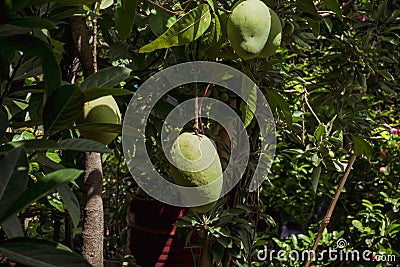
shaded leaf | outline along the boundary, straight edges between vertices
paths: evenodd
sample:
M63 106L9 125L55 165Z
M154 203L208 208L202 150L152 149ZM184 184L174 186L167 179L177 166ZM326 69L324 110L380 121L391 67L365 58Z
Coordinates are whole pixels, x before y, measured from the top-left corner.
M11 205L6 207L7 209L0 217L0 223L8 219L11 215L15 214L25 207L56 189L60 185L65 184L72 181L81 175L83 171L75 169L68 168L64 169L58 170L48 174L43 177L39 178L38 181L25 190L21 196Z
M5 233L7 237L11 239L12 238L23 237L24 235L22 228L22 227L18 218L16 215L14 215L10 217L1 224L1 226Z
M292 124L292 116L289 105L288 104L282 96L277 92L272 89L267 89L265 90L267 98L267 99L272 111L280 116L285 119L286 123L290 125Z
M82 256L73 252L67 247L61 244L44 240L23 238L19 238L15 239L11 239L4 242L0 243L0 254L14 261L28 266L37 267L78 267L91 266Z
M12 149L8 151L0 160L0 218L7 209L11 207L12 203L21 195L25 188L27 184L28 180L28 169L29 171L28 161L24 150L21 146L21 148Z
M173 25L176 21L176 19L175 15L161 9L162 8L155 7L149 17L149 24L151 29L154 34L158 36L160 35Z
M115 16L115 20L116 26L118 33L118 35L121 41L125 41L128 36L131 32L134 24L136 9L138 2L137 0L117 0L117 4L115 8L116 13Z
M112 88L116 86L121 82L128 78L132 69L116 66L110 66L112 67L105 68L93 74L86 78L80 86L80 90L84 91L88 88L98 88L102 87L107 88Z
M186 14L175 22L167 31L151 43L144 46L140 48L139 53L148 53L160 49L183 45L191 42L197 39L209 28L211 21L211 15L209 7L207 4L200 4L197 8L193 9Z
M317 189L318 185L321 172L321 164L318 165L318 166L313 169L312 176L312 185L314 193L318 192L317 191Z
M41 59L44 76L44 80L47 92L48 96L61 85L61 71L59 65L55 56L52 48L49 44L44 42L40 39L30 35L16 35L2 40L3 44L10 46L17 50L21 51L29 57L37 57Z
M356 156L364 156L368 159L370 159L373 155L373 151L371 145L366 141L360 137L353 135L352 134L352 139L354 143L354 152Z
M316 8L312 0L300 0L295 2L297 3L299 9L303 12L306 13L316 16L318 16L318 13Z
M339 19L342 20L342 11L339 3L338 0L323 0L323 2L325 2L330 9L335 12Z
M63 140L60 142L61 148L65 150L69 150L85 152L111 153L113 151L112 150L108 148L103 144L96 141L91 140L82 138L72 138L74 139L69 139Z
M87 102L107 95L118 96L129 95L133 94L132 92L126 89L118 88L88 88L83 91L84 95L84 101Z
M112 133L116 133L121 134L122 132L122 126L119 124L99 123L81 123L83 124L79 124L75 127L77 128L81 131L95 131L100 132L102 131Z
M4 112L1 108L0 111L0 140L1 140L8 126L8 117L6 113L7 112Z
M80 116L83 111L84 101L84 97L82 92L76 87L72 85L65 85L55 91L47 100L44 108L43 117L43 121L44 129L47 134L51 134L62 129L66 129L73 124L74 121Z
M56 25L52 22L48 20L43 18L29 17L24 17L20 18L16 18L8 22L10 24L21 27L32 28L46 29L51 30L56 29Z
M61 196L61 197L67 208L67 210L71 218L74 227L77 228L80 220L80 207L79 202L77 198L74 193L69 186L65 184L58 187L57 190Z

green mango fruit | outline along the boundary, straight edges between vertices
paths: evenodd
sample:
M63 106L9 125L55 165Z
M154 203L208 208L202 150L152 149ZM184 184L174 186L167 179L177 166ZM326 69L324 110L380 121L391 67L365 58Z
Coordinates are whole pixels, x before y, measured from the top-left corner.
M227 22L227 35L230 42L237 55L243 59L249 59L254 58L262 51L267 41L269 35L271 24L271 16L268 8L261 0L245 0L236 4L232 10Z
M118 106L114 98L110 95L104 96L85 103L84 108L83 117L79 121L79 123L100 123L121 124L121 114ZM97 141L104 144L104 145L108 145L113 139L117 137L117 133L93 131L89 130L81 130L81 133L85 138Z
M270 31L267 42L258 57L263 58L269 57L270 56L274 54L280 45L281 44L282 36L282 25L280 19L276 13L271 9L269 9L271 16L271 26Z
M210 200L211 203L191 208L194 211L202 213L209 211L213 208L222 191L222 169L219 157L215 147L209 138L203 135L199 134L185 132L178 136L178 137L173 144L171 151L171 162L174 166L171 167L171 174L176 184L187 187L198 187L207 185L214 182L213 186L200 191L202 197ZM188 200L193 196L183 195L184 199Z

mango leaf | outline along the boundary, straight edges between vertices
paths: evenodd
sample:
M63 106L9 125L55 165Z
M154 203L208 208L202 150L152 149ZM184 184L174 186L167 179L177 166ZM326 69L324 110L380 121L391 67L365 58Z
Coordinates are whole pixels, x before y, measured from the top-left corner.
M158 36L160 35L173 25L176 21L176 19L175 15L161 9L162 8L155 7L152 11L149 17L149 22L150 28L154 34Z
M15 239L11 239L4 242L0 243L0 253L11 260L28 266L37 267L90 267L91 265L80 255L75 253L67 247L61 244L44 240L24 238L17 238Z
M118 35L121 41L125 41L129 34L131 33L134 23L135 16L137 4L138 4L138 0L117 0L117 4L115 8L116 13L115 14L115 22L118 33Z
M338 0L323 0L323 2L325 2L330 9L335 12L339 19L342 20L342 11L339 3Z
M118 88L105 88L101 87L103 88L88 88L83 91L84 95L84 100L85 102L99 98L107 95L118 96L129 95L133 94L132 92L126 89Z
M1 226L3 229L7 237L11 239L12 238L23 237L24 235L21 224L17 216L16 215L12 215L12 216L2 223Z
M14 12L19 11L20 9L32 6L42 5L46 3L54 2L61 6L81 6L90 4L96 1L94 0L14 0L12 4L12 8Z
M47 100L44 108L43 117L43 121L44 129L47 134L51 134L57 131L68 128L70 126L72 126L73 122L80 116L83 111L84 101L84 97L82 92L76 87L72 85L65 85L53 92Z
M69 186L65 184L58 187L57 188L58 193L62 196L61 197L67 208L67 210L71 218L74 227L77 228L80 220L80 214L81 216L79 202L77 198Z
M244 126L247 127L251 122L253 120L256 109L257 95L257 88L255 84L254 85L254 86L250 88L251 87L247 84L246 79L242 78L242 91L243 101L240 106L240 109L242 113L242 119L244 123Z
M7 219L12 215L15 214L25 207L51 192L61 185L72 181L81 175L83 171L75 169L66 168L52 172L38 179L38 181L25 190L19 198L11 205L7 206L5 211L0 217L0 224Z
M29 57L37 57L41 59L44 76L44 80L48 96L59 87L61 83L61 71L59 65L55 56L52 48L49 44L44 42L40 39L30 35L15 35L7 38L1 41L5 45L12 47L17 50L21 51Z
M35 28L52 30L57 28L56 24L46 19L33 17L25 17L21 18L16 18L8 22L10 24L21 27L31 28Z
M80 90L84 91L88 88L98 88L102 87L107 88L111 88L117 86L121 82L128 78L132 69L116 66L112 66L101 70L91 75L84 80L80 86Z
M140 48L139 53L148 53L154 51L158 49L169 48L174 46L178 46L186 44L198 39L209 27L211 22L211 13L208 4L200 4L197 8L193 9L186 14L175 22L167 31L151 43L144 46Z
M352 139L354 143L354 151L355 155L361 157L361 156L365 156L368 160L369 159L373 156L373 150L369 143L360 137L353 135L351 135Z
M68 139L60 141L61 148L65 150L69 150L85 152L111 153L113 151L112 150L108 148L103 144L96 141L91 140L82 138L74 138L72 139Z
M4 156L0 160L0 216L1 218L5 211L10 208L15 200L21 195L25 188L27 184L28 180L28 169L29 171L28 161L24 150L21 146L21 148L12 149L6 152Z
M315 137L318 142L319 142L323 139L322 138L325 134L325 128L324 124L319 124L319 125L316 130L314 134Z
M77 128L81 131L95 131L100 132L102 131L112 133L116 133L121 134L122 132L122 126L118 124L100 123L81 123L83 124L79 124L75 127Z
M0 140L1 140L8 126L8 117L6 113L7 112L4 112L1 108L0 111Z
M38 139L28 140L9 142L8 145L16 148L23 147L27 153L47 151L48 150L67 150L84 152L88 152L109 153L112 151L104 145L98 142L92 140L77 138L67 139L57 142L51 140L43 139Z
M321 172L321 164L318 165L318 166L313 169L312 176L312 185L314 193L318 192L317 191L317 189L318 185Z
M298 7L302 12L310 14L316 16L318 16L318 13L316 8L312 0L298 0L300 1L296 1Z
M286 123L290 125L292 124L292 115L288 104L280 94L272 89L267 89L265 90L268 102L272 111L276 114L284 119L285 119Z
M100 6L101 11L103 9L105 9L113 5L114 3L114 1L112 0L102 0Z

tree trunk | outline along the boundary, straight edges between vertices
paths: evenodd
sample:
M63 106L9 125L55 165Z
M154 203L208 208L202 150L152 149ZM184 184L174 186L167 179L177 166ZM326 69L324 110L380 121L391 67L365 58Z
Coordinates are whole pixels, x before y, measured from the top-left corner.
M85 154L84 169L85 167L84 175L85 195L84 218L82 234L83 240L82 255L92 266L99 267L103 267L103 250L104 228L104 220L102 196L102 183L103 177L101 155L100 153L86 152ZM86 18L75 16L70 18L70 23L74 45L77 51L83 72L84 76L87 77L95 72L93 52L89 42L86 24Z

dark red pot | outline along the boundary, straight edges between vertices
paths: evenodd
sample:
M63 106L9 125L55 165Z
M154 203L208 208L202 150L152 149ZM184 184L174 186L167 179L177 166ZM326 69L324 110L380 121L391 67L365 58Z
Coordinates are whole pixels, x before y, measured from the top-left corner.
M130 210L130 214L128 214L128 223L130 227L128 238L130 252L135 258L138 265L142 267L194 267L193 258L190 249L185 249L184 246L185 241L184 237L178 238L176 234L176 227L172 225L183 215L183 209L152 200L133 199L131 203Z

